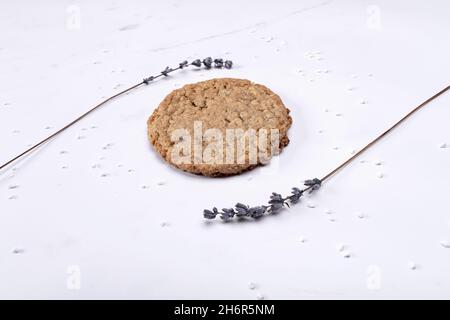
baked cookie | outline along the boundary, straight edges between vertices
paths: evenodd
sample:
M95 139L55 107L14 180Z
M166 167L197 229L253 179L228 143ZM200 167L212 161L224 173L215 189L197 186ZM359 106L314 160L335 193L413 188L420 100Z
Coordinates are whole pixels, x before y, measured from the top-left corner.
M284 105L279 96L263 85L253 83L247 80L228 78L219 78L186 85L170 93L160 104L147 121L149 140L156 150L167 162L185 171L206 176L223 176L234 175L253 168L258 165L268 163L273 155L278 154L289 142L287 132L292 123L289 111Z

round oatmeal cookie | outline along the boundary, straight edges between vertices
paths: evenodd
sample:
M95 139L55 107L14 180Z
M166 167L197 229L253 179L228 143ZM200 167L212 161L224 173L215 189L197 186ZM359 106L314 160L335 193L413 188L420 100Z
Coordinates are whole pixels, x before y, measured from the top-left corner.
M147 121L149 140L159 154L170 164L185 171L206 176L223 176L234 175L269 162L271 157L279 153L289 142L287 132L292 123L289 111L284 105L279 96L266 87L247 80L228 78L219 78L186 85L169 93Z

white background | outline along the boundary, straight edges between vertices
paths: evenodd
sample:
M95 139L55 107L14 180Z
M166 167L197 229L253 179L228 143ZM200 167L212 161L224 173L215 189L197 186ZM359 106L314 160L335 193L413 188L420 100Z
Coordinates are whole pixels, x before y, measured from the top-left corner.
M286 194L304 179L322 176L418 104L449 84L449 1L443 1L185 1L3 1L0 12L0 162L4 162L90 108L103 98L181 61L210 56L234 60L234 70L183 71L126 95L102 108L36 152L0 173L0 298L132 298L255 299L259 294L267 299L366 298L450 298L450 250L440 244L450 240L450 148L439 148L442 143L450 144L450 93L436 100L330 180L314 195L292 208L254 223L205 223L202 217L203 208L233 206L238 200L252 205L264 204L272 191ZM166 165L147 143L146 120L166 94L184 84L222 76L244 78L266 85L279 94L292 113L291 143L271 166L226 179L205 178L183 173ZM344 243L349 259L336 248ZM248 282L256 283L256 289L250 291Z

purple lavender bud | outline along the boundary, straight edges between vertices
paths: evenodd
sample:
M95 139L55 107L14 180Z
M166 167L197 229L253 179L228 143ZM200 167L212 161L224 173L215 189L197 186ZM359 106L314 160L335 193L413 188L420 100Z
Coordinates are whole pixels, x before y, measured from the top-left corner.
M262 217L266 210L266 208L261 206L256 206L258 207L253 207L249 208L249 216L253 218L258 218Z
M292 194L293 195L289 196L289 201L290 199L291 203L295 203L294 204L298 202L300 198L303 194L303 190L301 190L298 188L294 187L291 192Z
M235 214L235 212L233 208L223 208L222 211L232 216L236 215Z
M315 179L310 179L305 181L304 184L304 185L308 186L312 186L317 184L320 185L321 183L321 181L317 178L313 178Z
M223 212L219 213L221 214L220 218L225 221L227 221L233 218L235 214L233 209L223 209Z
M194 60L191 64L197 67L201 67L202 63L200 59L195 59L197 60Z
M220 59L214 59L214 63L216 68L222 68L223 66L223 59L219 58Z
M168 76L168 73L172 71L173 71L170 67L166 67L165 70L161 71L161 74L165 76Z
M227 69L231 69L233 65L233 62L230 60L226 60L224 63L225 68Z
M236 216L240 217L247 216L249 212L249 208L248 206L241 203L237 203L235 206L236 210Z
M237 208L248 209L248 206L241 203L238 203L234 206Z
M179 62L179 67L182 69L188 65L188 61L184 60L186 61L184 61L180 63Z
M204 213L204 218L209 219L215 219L215 218L217 214L217 213L214 212L207 209L205 209L203 213Z
M270 197L271 201L270 199L269 203L277 203L281 202L281 203L283 202L283 198L282 198L281 194L280 194L273 192L271 196Z
M314 190L318 190L321 186L321 180L317 178L313 178L315 179L310 179L305 181L304 184L306 186L307 186L311 188L309 192L310 193L314 191Z
M143 82L144 83L148 85L149 82L154 80L154 76L150 76L150 77L144 79Z
M211 68L213 61L211 57L208 57L204 59L203 62L204 66L208 69Z
M270 208L270 212L274 213L280 210L283 206L283 204L279 203L275 203L271 205Z

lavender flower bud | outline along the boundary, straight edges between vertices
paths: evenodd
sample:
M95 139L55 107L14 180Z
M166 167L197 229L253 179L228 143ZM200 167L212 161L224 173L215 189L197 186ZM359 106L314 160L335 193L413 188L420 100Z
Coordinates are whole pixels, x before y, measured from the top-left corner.
M273 213L274 213L280 210L283 206L283 204L281 203L275 203L271 205L270 208L270 212Z
M179 67L182 69L188 65L188 61L184 60L186 61L184 61L180 63L179 62Z
M310 193L314 191L315 190L319 189L321 187L321 183L322 183L320 179L315 178L313 179L305 180L304 185L309 187L311 188L309 192Z
M298 188L294 187L291 192L292 194L293 195L289 196L289 200L294 204L298 202L300 198L303 194L303 190L301 190Z
M282 198L281 194L280 194L273 192L271 196L270 197L271 201L270 199L269 203L283 202L283 198Z
M210 69L212 65L213 60L212 59L211 57L208 57L204 59L203 62L204 66L208 69Z
M224 208L221 210L232 217L233 217L236 213L233 208Z
M273 192L270 198L269 205L270 203L270 212L275 212L279 210L285 205L285 201L281 195L282 194L280 194Z
M223 66L223 59L219 58L220 59L215 59L214 62L216 68L222 68Z
M205 209L203 213L204 213L204 218L209 219L215 219L217 214L217 213L214 212L210 210L206 209Z
M249 215L248 214L249 210L248 206L245 205L241 203L238 203L235 205L236 209L236 216L240 217Z
M238 203L234 206L237 207L245 209L248 209L248 206L241 203Z
M197 67L201 67L202 63L200 59L195 59L197 60L194 60L191 64Z
M165 70L161 71L161 74L165 76L168 76L168 72L169 74L172 70L173 71L170 67L166 67Z
M143 84L144 82L147 86L149 82L154 80L154 76L151 76L146 78L143 80Z
M260 218L265 213L266 209L266 207L262 206L256 206L258 207L253 207L249 208L249 216L256 219L256 218Z
M220 214L221 214L221 216L220 218L226 221L227 221L233 218L235 214L235 213L234 209L230 208L231 209L224 208Z

